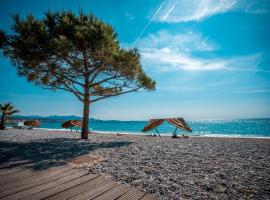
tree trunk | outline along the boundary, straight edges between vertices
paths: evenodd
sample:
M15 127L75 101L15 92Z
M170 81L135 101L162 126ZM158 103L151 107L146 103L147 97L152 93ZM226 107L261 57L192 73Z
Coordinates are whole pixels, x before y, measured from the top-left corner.
M5 130L5 112L2 113L2 114L0 126L0 130Z
M84 97L84 103L83 101L84 106L83 111L83 119L81 135L81 139L88 139L88 132L89 118L90 102L89 88L88 91L86 87Z

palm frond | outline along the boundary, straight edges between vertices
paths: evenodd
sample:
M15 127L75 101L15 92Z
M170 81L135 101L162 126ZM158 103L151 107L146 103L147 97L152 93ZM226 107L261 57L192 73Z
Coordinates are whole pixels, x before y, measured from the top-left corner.
M0 108L1 112L2 112L8 115L13 115L11 114L17 113L20 111L18 110L14 110L14 105L13 107L11 103L4 103L6 104L1 105L3 104L0 104Z
M13 110L7 114L12 115L21 111L18 110Z

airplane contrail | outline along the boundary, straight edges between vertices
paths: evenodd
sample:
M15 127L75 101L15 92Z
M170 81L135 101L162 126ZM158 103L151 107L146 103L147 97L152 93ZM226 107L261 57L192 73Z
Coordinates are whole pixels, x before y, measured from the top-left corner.
M146 25L141 32L132 45L133 48L135 45L141 37L149 25L151 24L155 17L159 12L166 2L168 0L164 0L163 2L154 14L150 20Z

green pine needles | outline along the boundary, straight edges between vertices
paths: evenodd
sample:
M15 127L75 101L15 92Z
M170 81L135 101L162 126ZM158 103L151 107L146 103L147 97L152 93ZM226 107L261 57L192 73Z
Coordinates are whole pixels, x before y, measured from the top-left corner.
M39 19L29 14L24 20L17 15L13 16L14 21L12 34L5 34L2 30L0 34L0 45L5 56L11 59L17 69L19 75L25 76L31 82L44 88L55 90L61 89L72 93L84 104L83 117L83 124L81 138L88 139L88 123L90 104L97 101L114 96L145 89L149 91L155 89L155 81L146 75L141 66L139 53L137 49L125 49L120 47L118 39L113 27L105 23L93 15L86 15L81 12L78 16L71 12L46 12L44 19Z

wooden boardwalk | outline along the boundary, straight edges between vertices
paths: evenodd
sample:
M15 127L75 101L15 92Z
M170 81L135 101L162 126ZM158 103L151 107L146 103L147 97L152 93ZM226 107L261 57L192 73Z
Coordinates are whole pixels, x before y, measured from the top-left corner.
M48 199L55 199L59 200L68 199L85 200L83 199L106 200L152 200L156 199L154 196L144 193L124 184L114 182L105 178L101 175L91 174L84 170L79 169L66 165L49 167L51 168L44 170L34 170L26 163L28 162L18 161L18 164L9 162L7 163L0 164L0 199L12 200L19 199L25 200Z

